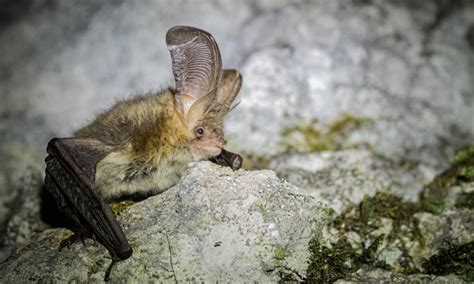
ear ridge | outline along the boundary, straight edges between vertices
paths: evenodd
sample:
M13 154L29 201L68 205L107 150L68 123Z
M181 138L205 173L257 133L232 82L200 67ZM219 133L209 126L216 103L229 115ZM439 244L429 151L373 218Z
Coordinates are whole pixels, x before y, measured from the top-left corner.
M221 81L222 65L220 53L217 45L213 37L208 33L202 30L192 27L182 26L175 26L168 31L166 37L166 43L170 52L172 63L173 74L175 78L177 92L175 96L175 101L185 116L193 104L199 97L204 96L216 89L217 83Z

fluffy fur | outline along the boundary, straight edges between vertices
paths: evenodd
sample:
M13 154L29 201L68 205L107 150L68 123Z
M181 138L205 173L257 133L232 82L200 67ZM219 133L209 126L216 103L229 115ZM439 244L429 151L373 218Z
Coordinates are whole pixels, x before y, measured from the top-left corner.
M103 196L107 199L111 199L125 195L147 195L162 192L177 182L189 162L207 158L207 154L193 147L193 142L197 140L194 133L195 126L186 124L184 117L175 107L173 90L166 90L159 94L142 96L119 102L109 110L101 114L90 124L74 133L76 138L92 138L114 147L114 150L98 163L96 170L96 185ZM218 122L216 131L221 133L222 122ZM203 116L196 124L210 121ZM210 132L213 126L211 122L205 129Z

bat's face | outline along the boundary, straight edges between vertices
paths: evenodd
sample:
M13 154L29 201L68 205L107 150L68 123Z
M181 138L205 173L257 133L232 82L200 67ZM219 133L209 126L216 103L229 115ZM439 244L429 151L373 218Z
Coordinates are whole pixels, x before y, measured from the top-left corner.
M219 155L224 147L225 141L223 137L222 130L215 127L211 124L206 122L201 122L203 123L198 123L194 130L194 134L195 138L192 142L192 146L197 150L201 152L205 155L209 157L213 157Z

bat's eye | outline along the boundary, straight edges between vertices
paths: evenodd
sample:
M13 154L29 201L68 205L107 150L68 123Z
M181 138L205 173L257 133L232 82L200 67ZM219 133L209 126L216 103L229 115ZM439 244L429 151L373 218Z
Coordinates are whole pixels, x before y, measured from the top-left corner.
M199 126L196 130L196 135L199 139L200 138L204 135L204 128L200 127Z

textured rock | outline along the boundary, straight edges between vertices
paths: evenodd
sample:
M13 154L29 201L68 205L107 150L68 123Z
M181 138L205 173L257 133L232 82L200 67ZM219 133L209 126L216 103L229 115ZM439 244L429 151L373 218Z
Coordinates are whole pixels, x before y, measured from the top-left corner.
M2 262L10 255L11 251L24 245L32 239L37 233L42 231L48 227L41 221L40 197L39 197L43 183L42 175L39 169L29 168L24 175L19 181L15 189L18 193L15 200L11 201L12 207L6 228L6 232L2 241L5 247L0 251L0 263Z
M398 283L437 283L441 284L446 283L466 283L464 280L454 275L442 276L436 276L432 275L420 274L406 275L394 272L385 271L380 269L361 269L346 279L342 279L335 282L336 283L352 283L356 282L373 283L389 282Z
M402 178L405 176L414 178L412 174L407 174L403 166L393 164L362 151L351 151L305 155L292 155L273 160L270 164L283 176L325 202L334 210L333 221L323 231L322 238L311 242L309 248L312 253L309 275L311 281L331 282L338 279L373 281L391 280L396 281L444 281L450 278L437 278L432 275L421 275L421 273L440 275L456 274L459 281L473 281L474 223L474 147L472 146L457 154L453 161L452 166L420 190L415 190L421 198L408 201L402 199L412 186L420 183L414 179ZM375 276L371 276L371 271L378 267L384 270L375 270ZM412 276L401 275L391 273L416 274Z
M432 179L435 173L433 169L419 165L399 164L378 157L369 151L353 150L348 151L284 155L274 159L269 163L269 168L274 169L279 176L285 178L290 182L310 192L325 202L334 210L339 213L350 205L359 204L363 199L365 195L374 196L376 192L392 193L406 200L417 201L424 184Z
M367 144L375 152L391 159L419 161L439 168L446 164L446 158L456 149L474 137L472 118L474 95L471 66L474 58L465 36L472 18L473 6L469 5L448 15L428 35L424 27L435 21L436 6L429 4L410 10L398 5L373 1L360 1L361 5L335 1L313 1L298 5L289 5L253 19L244 29L242 42L252 51L254 45L261 47L247 56L242 66L245 82L239 111L232 113L228 128L240 150L252 150L258 154L274 154L282 151L281 134L284 128L317 120L322 130L346 113L368 119L373 122L353 132L343 143L347 147L356 144ZM271 26L272 30L265 33L253 33Z
M233 282L243 279L262 282L278 280L280 271L292 271L304 276L309 256L307 246L310 238L317 238L328 217L325 209L316 198L309 196L296 187L281 180L271 171L234 171L205 162L193 164L179 184L164 193L131 206L123 212L119 219L134 250L132 258L118 264L112 273L112 278L130 281L180 281ZM21 249L0 267L0 281L12 282L30 280L59 281L63 280L98 281L102 279L109 260L107 251L101 246L93 245L88 240L86 249L79 243L58 253L57 246L68 234L66 230L57 229L44 231L32 242Z

